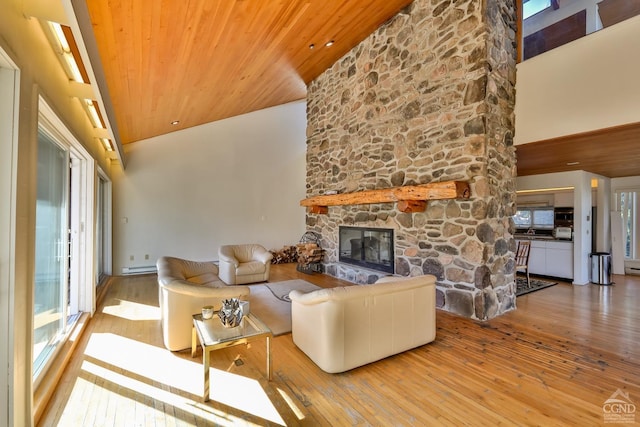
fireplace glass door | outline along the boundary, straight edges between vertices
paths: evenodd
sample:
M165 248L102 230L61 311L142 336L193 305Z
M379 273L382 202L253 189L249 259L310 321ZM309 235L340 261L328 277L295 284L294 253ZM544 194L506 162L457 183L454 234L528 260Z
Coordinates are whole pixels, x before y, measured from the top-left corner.
M394 273L393 229L350 227L340 227L339 244L340 248L339 255L340 262L356 265L367 268L390 273Z

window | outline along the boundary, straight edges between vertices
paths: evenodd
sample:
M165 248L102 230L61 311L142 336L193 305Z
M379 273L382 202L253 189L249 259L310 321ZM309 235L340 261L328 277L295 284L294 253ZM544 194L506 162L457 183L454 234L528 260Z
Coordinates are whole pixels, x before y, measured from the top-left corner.
M551 208L547 209L537 209L533 210L533 227L538 228L549 228L547 229L553 228L554 224L554 210Z
M524 209L517 211L513 218L516 228L530 228L532 225L532 215L530 209Z
M623 230L623 239L624 245L623 249L625 259L632 260L638 259L640 241L638 240L637 232L640 228L638 210L639 210L638 201L638 191L620 191L615 193L616 210L622 214Z
M523 0L523 19L525 20L531 16L536 14L551 6L551 0Z
M518 209L513 218L516 228L521 229L528 228L541 229L552 229L554 226L554 208L526 208L524 209Z

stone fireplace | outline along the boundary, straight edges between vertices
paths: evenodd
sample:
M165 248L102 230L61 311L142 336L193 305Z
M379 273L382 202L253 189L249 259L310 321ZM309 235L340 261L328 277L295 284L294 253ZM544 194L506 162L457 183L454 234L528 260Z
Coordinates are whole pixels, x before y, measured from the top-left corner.
M437 278L437 307L471 318L488 319L515 308L514 257L515 245L511 216L515 210L515 150L512 143L515 93L515 2L504 0L440 2L417 0L348 53L307 87L307 197L335 193L346 193L454 180L470 183L471 195L468 199L430 200L423 212L407 213L399 211L393 203L376 203L365 205L330 206L325 213L307 213L307 229L322 235L321 244L325 250L324 269L326 273L360 284L368 284L389 273L373 270L365 266L341 262L340 226L393 229L395 275L434 274Z

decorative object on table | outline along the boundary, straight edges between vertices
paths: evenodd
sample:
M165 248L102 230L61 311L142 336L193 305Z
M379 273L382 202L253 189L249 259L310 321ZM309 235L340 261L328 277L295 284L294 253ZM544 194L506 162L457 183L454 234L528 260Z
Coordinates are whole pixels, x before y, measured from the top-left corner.
M206 320L210 319L213 317L214 311L214 307L210 305L202 307L202 318Z
M240 323L242 319L243 314L239 299L235 298L230 298L222 301L222 306L218 313L220 319L223 326L228 328L237 327Z
M241 301L239 302L242 314L244 316L248 315L250 312L250 302L248 301Z

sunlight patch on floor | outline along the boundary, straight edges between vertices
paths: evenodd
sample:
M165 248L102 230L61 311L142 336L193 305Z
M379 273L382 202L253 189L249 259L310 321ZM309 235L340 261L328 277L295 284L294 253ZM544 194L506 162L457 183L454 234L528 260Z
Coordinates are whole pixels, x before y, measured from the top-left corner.
M215 369L212 369L210 375L211 384L210 399L255 415L281 425L286 425L283 420L257 380ZM200 379L203 375L202 370L200 370Z
M179 399L184 399L149 384L157 383L184 391L198 398L202 396L204 384L203 367L198 358L191 361L178 357L167 350L109 333L93 333L85 350L85 355L92 359L84 362L83 369L90 369L92 373L101 377L107 377L130 382L126 382L128 389L135 385L135 389L144 388L143 394L151 396L158 395L158 399L164 401L171 400L162 393L167 393ZM284 426L284 422L260 384L257 380L212 368L210 373L211 395L212 400ZM122 385L122 383L109 379L117 384ZM136 376L140 378L143 382L135 379ZM122 370L122 374L113 371ZM179 406L185 403L178 401ZM167 403L174 405L173 401Z
M126 376L104 368L90 362L85 361L82 365L82 370L112 383L158 402L169 405L174 408L194 415L195 417L212 421L223 426L232 426L242 421L239 418L228 414L222 411L208 407L206 411L199 407L195 401L172 393L141 381L136 380Z
M102 311L103 313L134 321L141 320L160 320L160 311L159 307L147 305L129 301L118 299L116 305L105 305Z
M305 418L304 414L302 412L295 403L294 399L291 398L288 393L280 388L277 389L277 390L299 420L301 420Z

